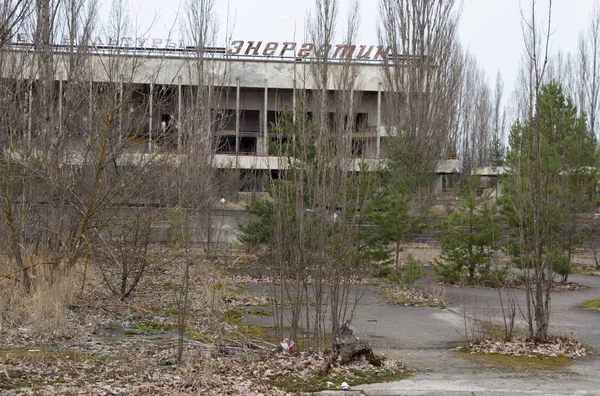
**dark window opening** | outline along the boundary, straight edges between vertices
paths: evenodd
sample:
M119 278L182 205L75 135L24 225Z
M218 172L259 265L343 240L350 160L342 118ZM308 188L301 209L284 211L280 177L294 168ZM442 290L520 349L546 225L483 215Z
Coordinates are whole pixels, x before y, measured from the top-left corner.
M273 155L277 156L282 155L289 155L290 153L289 145L292 141L292 139L285 137L278 136L270 137L269 145L268 150L269 148L269 155Z
M235 136L218 136L217 150L216 151L218 154L231 153L235 152Z
M358 157L363 156L366 142L362 139L352 139L352 143L351 152L352 156L356 156Z
M355 123L353 127L353 131L363 131L367 129L368 127L368 114L366 113L357 113L355 116Z
M240 132L260 132L260 112L257 110L244 110L240 112Z
M176 139L173 124L173 117L169 114L161 114L160 119L159 131L158 135L155 139L159 145L164 145L168 147L174 148L176 144Z
M445 192L450 192L456 185L458 181L458 174L442 174L442 190Z
M353 132L359 132L364 131L368 129L368 113L355 113L353 116L343 115L336 113L330 112L327 116L327 124L331 131L336 129L349 130Z
M227 109L220 109L222 110L213 111L215 115L215 131L231 131L235 132L236 124L236 114L235 110Z
M267 111L267 117L268 133L280 133L284 131L282 131L283 125L283 113L280 111Z
M277 169L272 169L270 172L272 181L273 180L277 180L281 178L281 180L284 176L282 171Z
M236 153L236 139L235 135L221 135L216 137L216 145L217 143L216 152L219 154L232 153ZM251 137L243 136L239 138L239 153L256 153L256 137Z
M242 153L256 153L256 138L252 137L241 137L240 140L239 151Z

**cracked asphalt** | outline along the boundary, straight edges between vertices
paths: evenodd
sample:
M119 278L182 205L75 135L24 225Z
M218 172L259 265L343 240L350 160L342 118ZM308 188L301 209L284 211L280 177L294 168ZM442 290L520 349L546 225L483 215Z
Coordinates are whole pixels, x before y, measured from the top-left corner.
M526 395L600 395L600 356L594 355L575 360L569 368L563 371L541 372L525 372L480 365L462 357L455 350L456 343L465 340L471 329L469 318L499 322L502 317L498 291L484 288L468 288L446 287L446 294L449 304L447 308L413 307L396 307L385 305L383 298L374 288L368 291L359 305L352 325L356 335L370 341L375 351L401 361L417 371L411 378L395 382L357 386L352 391L362 394L371 395L505 395L509 394ZM586 286L582 289L571 291L557 291L552 293L551 333L576 338L600 352L600 312L590 312L577 309L579 305L588 300L600 298L600 277L574 275L570 280ZM520 303L524 306L524 293L516 292ZM522 318L518 318L520 327L524 325Z
M406 395L600 395L600 353L577 359L566 369L559 371L518 371L475 363L455 351L457 343L464 342L472 333L470 318L501 323L502 311L497 290L484 288L464 288L448 286L443 287L449 304L446 308L392 306L386 304L385 296L380 293L380 286L367 286L357 306L351 326L357 336L369 341L375 352L403 362L417 372L410 378L395 382L356 386L350 391L327 391L320 394ZM572 275L569 280L584 285L583 289L552 292L551 334L564 335L578 339L591 348L600 351L600 312L583 311L576 308L581 304L592 299L600 298L600 277L592 276ZM250 285L249 291L262 294L269 293L269 285ZM433 283L434 277L426 277L427 287L443 288ZM518 300L523 308L525 299L523 292L516 291ZM524 329L524 322L521 314L517 313L517 325Z

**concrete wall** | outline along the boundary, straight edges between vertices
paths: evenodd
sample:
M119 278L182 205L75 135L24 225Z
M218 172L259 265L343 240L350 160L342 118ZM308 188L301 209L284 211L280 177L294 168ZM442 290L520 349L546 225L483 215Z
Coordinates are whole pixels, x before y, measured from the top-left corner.
M210 212L204 211L188 212L189 218L189 226L188 230L192 245L197 246L206 246L210 238L210 242L211 246L225 247L239 243L239 239L241 235L240 225L247 224L252 220L253 216L244 210L214 210ZM173 231L176 224L177 220L167 208L159 208L152 211L156 219L151 225L150 238L150 243L166 243L170 236L173 237L177 231ZM134 208L120 208L117 215L126 217L135 215L138 209ZM109 230L103 231L108 234ZM210 219L210 229L208 226Z
M152 80L155 84L177 85L180 77L183 85L198 85L198 60L191 57L177 57L157 56L151 52L115 53L98 53L90 55L88 79L97 82L118 82L122 78L127 83L149 84ZM264 88L265 84L274 89L293 89L295 80L297 88L312 90L315 86L308 61L295 62L287 59L258 59L229 57L217 59L205 59L203 66L206 77L219 86L235 87L239 78L240 86L248 88ZM356 68L358 75L357 86L358 90L376 92L382 77L383 63L353 63L352 67ZM19 71L28 76L35 76L36 64L33 52L16 50L1 54L10 62L4 62L3 77L15 77L11 65L19 63L25 66ZM68 54L54 53L55 79L66 79L69 59ZM329 90L337 89L337 79L332 77L339 75L344 65L337 63L330 63Z

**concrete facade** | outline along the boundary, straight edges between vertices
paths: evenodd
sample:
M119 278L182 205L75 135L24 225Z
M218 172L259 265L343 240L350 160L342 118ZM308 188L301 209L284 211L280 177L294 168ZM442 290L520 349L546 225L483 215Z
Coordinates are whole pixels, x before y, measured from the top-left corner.
M150 138L163 134L166 129L176 129L186 110L188 97L192 97L198 89L219 89L218 99L213 105L215 121L212 126L218 154L268 155L269 140L274 136L269 124L278 118L282 111L296 109L301 91L308 114L312 112L312 98L316 87L311 60L306 58L278 57L229 56L222 54L206 54L200 60L195 52L173 52L157 49L114 48L94 49L83 55L83 72L77 78L78 83L90 81L90 99L104 83L127 88L135 86L140 93L139 98L152 103L140 103L139 107L150 108L146 123ZM356 104L353 110L356 126L349 137L353 157L377 158L381 155L382 131L388 131L381 123L381 94L383 62L353 60L346 62L332 60L328 67L328 91L332 96L348 83L339 78L342 68L351 68L357 75L353 90ZM11 50L3 53L2 72L3 77L34 81L39 77L38 55L29 46L13 46ZM69 70L73 55L64 47L56 46L52 55L52 65L56 86L69 84ZM337 109L328 109L332 116Z
M285 110L297 109L301 96L309 117L313 109L313 96L318 92L314 77L314 59L293 57L275 57L229 56L224 53L206 54L201 60L194 51L179 52L156 49L112 48L104 47L79 55L83 60L80 72L74 80L85 88L89 82L89 113L93 112L94 95L108 85L118 92L128 88L136 93L130 98L138 103L124 106L127 116L141 110L140 117L131 117L134 128L144 131L147 141L139 145L140 153L147 153L168 147L159 140L161 136L169 136L168 149L178 158L178 146L182 142L180 126L187 113L195 111L187 102L200 90L212 89L219 90L218 99L212 102L210 135L203 143L215 146L212 163L219 168L257 170L265 172L284 170L288 164L269 152L269 143L277 139L277 134L271 126ZM385 150L385 140L395 134L395 128L382 124L382 110L385 94L382 89L384 62L359 60L343 61L333 59L328 66L328 95L335 96L348 83L340 78L343 68L350 68L357 74L353 90L353 118L351 135L343 138L348 140L349 156L345 165L349 171L356 171L365 165L372 171L379 166ZM31 46L13 46L2 54L2 77L8 79L15 78L35 84L38 79L39 55ZM55 82L55 91L62 92L69 83L69 68L74 56L67 47L56 46L52 53L52 65ZM458 173L458 165L453 161L441 161L438 170L439 175ZM327 108L328 115L335 118L336 108ZM55 95L62 110L62 94ZM76 147L70 162L77 161ZM444 184L441 178L436 186L441 189ZM340 102L332 99L331 104Z

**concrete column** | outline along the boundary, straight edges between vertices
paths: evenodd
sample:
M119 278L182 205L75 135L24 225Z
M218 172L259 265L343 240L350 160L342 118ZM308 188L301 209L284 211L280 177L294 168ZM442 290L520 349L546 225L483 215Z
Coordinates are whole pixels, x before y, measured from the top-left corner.
M150 83L149 102L149 151L152 152L152 141L153 137L152 133L153 127L153 99L154 83L152 82Z
M348 122L351 126L348 128L349 134L346 138L345 142L345 157L352 158L352 142L353 134L358 131L354 131L354 121L355 117L354 110L354 88L351 88L350 95L350 110L348 116Z
M119 75L119 111L118 115L119 119L119 127L118 131L119 137L118 136L119 146L122 141L123 137L123 107L124 85L123 81L124 79L123 74Z
M240 135L240 79L238 76L237 80L236 95L236 113L235 118L236 116L235 133L235 154L239 153L240 138L239 133Z
M296 106L297 108L296 87L296 80L294 77L293 82L293 98L292 96L293 104L293 121L296 122L297 111Z
M293 82L293 98L292 96L293 104L293 121L295 125L297 118L297 106L296 87L296 80L294 77ZM292 141L294 142L296 141L296 137L295 133L292 137Z
M32 148L31 147L32 133L32 118L33 96L33 80L30 80L29 86L28 101L28 114L27 127L28 125L27 134L27 139L28 149Z
M263 140L263 154L268 155L268 123L267 119L268 105L268 80L265 80L264 99L264 106L263 125L263 129L264 135Z
M381 154L381 114L382 98L382 94L381 83L378 84L377 108L377 118L376 141L376 158L379 159Z
M182 113L183 115L182 108L182 77L178 75L178 102L177 125L177 150L181 152L182 138Z
M91 80L89 83L88 102L89 100L88 109L88 124L91 129L92 124L93 112L93 83Z
M61 74L59 77L59 135L62 135L63 113L63 79Z

